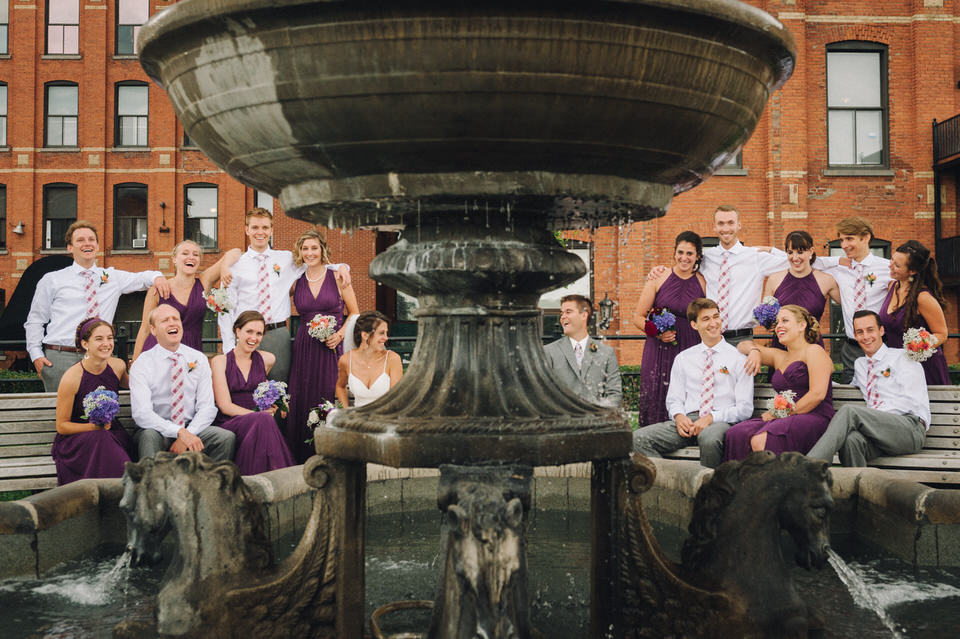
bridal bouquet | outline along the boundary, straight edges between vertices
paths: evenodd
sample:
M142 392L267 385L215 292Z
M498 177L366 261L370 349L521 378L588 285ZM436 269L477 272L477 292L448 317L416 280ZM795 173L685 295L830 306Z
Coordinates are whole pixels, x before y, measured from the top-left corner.
M308 325L308 332L310 336L320 341L324 341L334 333L336 328L336 320L333 316L317 314L310 321Z
M339 400L332 402L325 400L322 404L311 409L307 422L307 425L312 428L324 423L338 410L343 408Z
M903 338L907 357L918 362L923 362L930 358L936 350L937 345L933 336L926 328L911 328L906 331Z
M769 400L768 399L767 408L774 418L782 418L790 416L794 412L796 404L795 402L796 394L793 390L786 390L779 393Z
M676 324L676 317L672 312L665 308L661 307L655 307L648 312L644 328L645 334L649 337L656 337L670 330L675 330ZM675 340L670 343L677 346L677 341Z
M102 427L111 423L119 411L118 394L112 391L106 390L104 386L98 386L96 389L90 392L83 398L82 403L84 410L83 418L94 424Z
M268 380L263 382L259 383L253 394L253 398L259 410L264 411L275 405L281 412L287 412L290 396L286 391L288 385L284 382L280 382L272 380Z
M214 312L218 315L233 310L233 305L229 299L226 287L215 287L210 289L206 296L206 304L208 309Z
M772 296L767 296L762 299L762 303L753 309L753 316L760 325L767 329L771 329L776 323L777 315L780 309L780 304L776 297Z

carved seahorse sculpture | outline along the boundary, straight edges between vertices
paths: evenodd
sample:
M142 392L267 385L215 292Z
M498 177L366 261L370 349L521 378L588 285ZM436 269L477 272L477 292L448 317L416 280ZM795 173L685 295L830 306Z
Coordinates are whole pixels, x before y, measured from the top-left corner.
M250 513L259 507L230 462L211 463L196 453L185 453L178 457L162 454L138 464L128 464L122 507L128 518L128 538L141 546L133 552L152 554L157 550L148 544L163 539L150 531L175 528L181 538L177 554L162 582L157 609L156 624L148 627L138 622L123 622L114 629L115 638L171 636L213 639L243 637L296 637L333 638L337 636L336 589L339 548L334 505L342 498L343 474L337 463L313 456L304 466L305 481L316 490L312 512L301 541L291 556L277 566L262 565L262 548L269 543L262 519L254 516L249 538L230 561L246 568L237 570L223 562L222 571L210 573L186 590L175 586L186 571L193 575L204 558L184 555L198 548L197 544L184 543L183 537L199 533L188 528L182 504L164 504L166 490L155 490L172 478L170 485L189 485L188 510L194 512L193 523L213 521L203 510L218 502L232 500L235 519L250 519ZM242 554L256 551L260 568L253 567ZM164 596L166 588L177 589L171 596ZM210 552L208 540L202 552ZM211 474L218 480L206 481ZM223 538L222 545L232 541Z

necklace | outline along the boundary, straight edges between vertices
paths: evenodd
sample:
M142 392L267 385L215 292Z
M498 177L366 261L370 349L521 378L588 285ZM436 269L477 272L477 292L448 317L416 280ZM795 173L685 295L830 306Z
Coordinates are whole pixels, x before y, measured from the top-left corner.
M380 355L375 355L371 357L371 361L369 363L365 361L366 357L359 356L358 352L358 358L362 364L367 368L371 368L375 364L379 363L380 360L384 357Z
M308 282L312 282L311 283L319 281L324 278L326 272L322 272L319 276L315 278L311 278L309 275L309 270L305 272L305 276Z

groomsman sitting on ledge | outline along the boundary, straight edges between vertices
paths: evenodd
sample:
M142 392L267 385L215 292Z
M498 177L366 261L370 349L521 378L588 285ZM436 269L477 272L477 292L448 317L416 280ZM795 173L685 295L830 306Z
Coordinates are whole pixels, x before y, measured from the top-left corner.
M545 351L549 365L557 381L573 390L577 396L592 402L608 406L620 407L622 399L622 387L619 367L615 351L609 346L591 339L588 334L587 328L592 309L590 301L582 295L566 295L561 300L561 315L560 322L565 336L547 345Z
M868 461L882 455L899 455L915 453L922 449L931 418L925 375L921 364L908 358L904 350L889 348L882 341L884 330L880 323L878 314L870 310L860 310L854 313L852 323L855 337L865 356L855 360L853 383L863 392L866 406L844 405L836 412L824 434L806 455L811 458L821 459L831 462L838 451L843 466L865 467Z
M170 305L162 304L153 310L148 317L151 332L157 340L157 346L141 354L130 368L130 386L132 415L139 428L134 436L139 452L139 459L153 456L157 451L168 450L178 454L187 450L202 451L215 460L233 460L237 440L233 432L211 425L217 414L213 390L211 369L206 356L201 352L181 344L183 330L179 311Z
M700 446L700 461L703 466L714 468L721 463L725 432L734 424L749 418L753 411L753 377L745 371L746 357L722 337L722 323L718 306L712 299L697 298L687 307L687 318L700 335L702 342L677 354L672 367L666 402L667 412L674 420L644 426L633 433L633 450L651 457L658 457L694 443Z

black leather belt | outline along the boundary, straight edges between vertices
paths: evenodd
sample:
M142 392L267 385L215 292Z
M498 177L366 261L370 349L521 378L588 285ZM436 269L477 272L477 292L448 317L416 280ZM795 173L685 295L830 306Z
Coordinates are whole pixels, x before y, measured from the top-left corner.
M80 348L69 346L52 345L48 344L43 344L43 348L63 352L78 353L83 352Z
M265 331L273 330L273 329L287 326L287 321L281 321L283 322L278 322L266 324Z
M723 336L727 338L733 338L745 336L752 335L754 329L750 328L742 328L744 329L729 330L723 332Z

